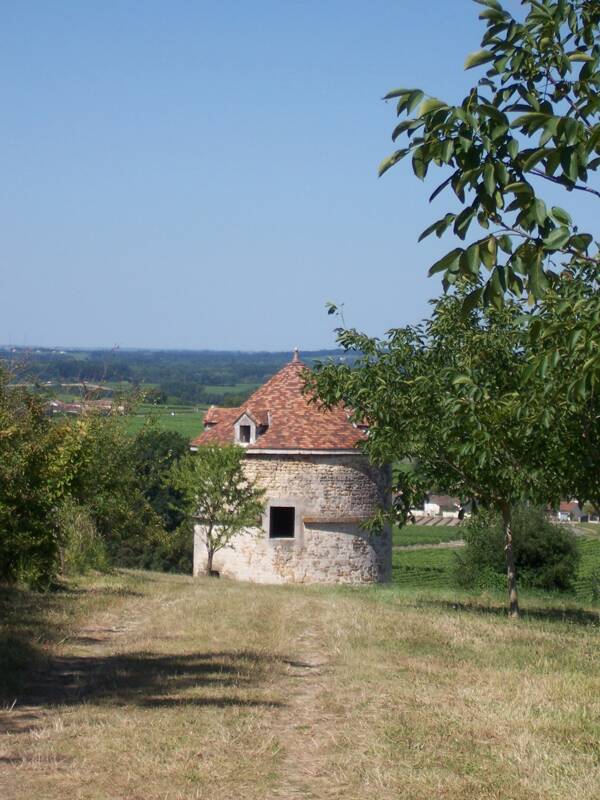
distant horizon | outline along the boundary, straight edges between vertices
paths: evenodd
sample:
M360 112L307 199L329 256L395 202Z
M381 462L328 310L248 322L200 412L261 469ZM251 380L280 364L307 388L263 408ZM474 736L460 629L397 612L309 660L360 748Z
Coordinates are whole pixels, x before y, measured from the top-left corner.
M31 351L29 350L75 352L154 352L177 353L201 353L261 355L259 354L280 355L288 353L292 356L295 348L271 349L213 348L158 347L135 347L119 346L115 347L97 346L76 346L54 345L20 345L0 343L0 350ZM325 353L337 354L347 352L340 348L314 348L302 350L299 346L300 359L303 354L310 355Z

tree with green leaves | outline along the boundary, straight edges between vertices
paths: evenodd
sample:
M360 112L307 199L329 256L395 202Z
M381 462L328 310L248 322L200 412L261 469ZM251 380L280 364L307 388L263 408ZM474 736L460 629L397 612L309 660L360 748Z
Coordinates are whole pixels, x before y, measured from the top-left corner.
M58 567L59 529L56 513L57 508L69 491L74 475L72 460L80 445L69 424L51 422L44 412L44 401L37 395L20 387L10 385L9 376L0 367L0 580L25 582L44 589L52 583Z
M453 192L456 205L424 230L419 239L452 231L465 245L454 247L430 267L430 274L442 273L446 290L460 278L473 283L465 301L467 309L482 303L500 307L506 295L527 296L531 304L544 299L549 289L563 287L562 276L568 275L582 296L587 293L588 308L579 320L579 348L586 351L577 391L581 395L593 390L600 372L597 326L600 313L600 257L592 235L580 230L568 212L543 200L546 187L598 201L600 190L593 180L600 163L600 4L595 0L522 0L527 12L517 20L496 0L475 0L483 9L479 15L487 27L480 49L467 58L466 69L485 66L486 73L458 105L428 95L421 89L400 88L387 93L385 100L397 99L397 116L407 115L394 129L392 138L405 144L382 163L380 174L410 155L415 176L423 180L434 166L444 174L430 198L431 202L446 190Z
M264 507L264 490L246 476L244 469L245 449L235 445L224 446L209 445L200 447L196 453L190 453L173 465L170 481L174 488L186 497L189 516L198 523L200 535L205 545L207 554L206 574L210 576L213 572L213 556L224 547L233 547L232 540L247 528L256 528Z
M431 487L496 510L502 516L508 584L510 615L519 615L512 526L513 508L525 500L545 505L560 499L563 447L558 427L552 425L546 404L545 381L536 373L526 378L533 355L525 347L528 341L527 318L519 304L510 302L497 309L493 305L464 312L464 296L470 289L459 284L454 294L444 296L435 303L432 317L419 326L391 330L383 340L371 338L352 330L339 330L337 339L342 347L360 354L353 364L322 363L309 379L308 389L329 407L341 402L352 411L355 421L368 420L370 433L363 447L376 464L396 464L394 474L395 511L405 519L411 506ZM527 397L523 402L523 386L527 379Z

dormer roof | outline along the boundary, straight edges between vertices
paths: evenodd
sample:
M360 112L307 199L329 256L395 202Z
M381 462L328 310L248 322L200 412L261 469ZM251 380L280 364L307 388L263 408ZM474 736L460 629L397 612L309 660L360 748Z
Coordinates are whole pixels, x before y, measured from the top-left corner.
M283 451L307 450L312 451L354 451L365 435L364 431L352 424L345 409L338 407L328 411L310 403L303 391L306 367L295 352L293 361L285 366L248 398L244 405L237 408L221 408L211 407L204 418L206 429L190 443L193 447L212 443L227 444L235 441L235 424L244 413L265 429L247 449L248 453L268 450Z

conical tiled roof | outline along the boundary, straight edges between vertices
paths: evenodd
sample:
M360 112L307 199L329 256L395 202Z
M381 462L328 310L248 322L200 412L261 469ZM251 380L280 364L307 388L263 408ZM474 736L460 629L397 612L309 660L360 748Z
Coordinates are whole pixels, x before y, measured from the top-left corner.
M303 394L305 366L295 353L294 360L286 365L252 395L239 408L210 408L205 417L206 429L190 443L195 446L213 443L225 444L234 442L234 423L246 412L263 430L253 443L248 445L248 452L267 450L354 450L365 434L351 423L345 410L341 406L328 412L309 402L307 397Z

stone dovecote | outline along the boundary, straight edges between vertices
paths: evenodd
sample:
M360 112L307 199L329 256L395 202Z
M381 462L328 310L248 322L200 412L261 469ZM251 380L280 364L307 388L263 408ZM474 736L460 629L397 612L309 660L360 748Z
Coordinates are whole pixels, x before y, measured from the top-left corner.
M234 409L210 408L204 420L205 429L191 444L193 450L210 443L225 444L235 442L246 449L245 466L247 474L265 488L266 505L260 529L250 530L235 538L233 547L217 552L213 566L221 575L242 580L270 583L298 582L367 583L389 580L391 572L391 532L387 529L370 536L361 526L378 508L388 502L388 470L375 468L359 448L366 430L353 424L342 407L326 411L309 402L303 391L305 365L300 361L296 350L293 360L250 397L242 407ZM201 527L196 525L194 548L194 575L204 571L206 560Z

